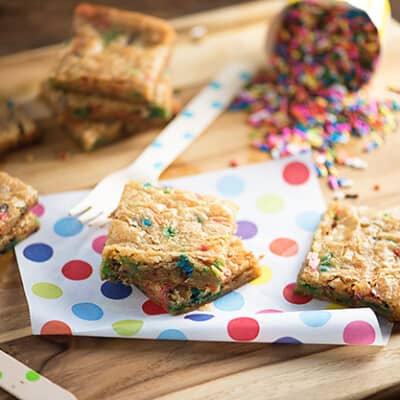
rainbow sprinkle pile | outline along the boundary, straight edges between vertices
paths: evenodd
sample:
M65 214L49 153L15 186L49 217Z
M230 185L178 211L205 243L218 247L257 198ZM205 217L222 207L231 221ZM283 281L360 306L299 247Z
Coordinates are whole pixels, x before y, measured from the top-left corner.
M252 144L260 150L270 152L273 158L279 158L312 150L316 171L320 177L327 177L330 188L336 191L342 187L350 187L353 183L348 179L339 176L335 165L340 164L355 168L367 168L366 162L360 158L346 156L342 144L347 144L352 136L360 138L363 142L364 151L369 152L382 145L385 135L396 128L396 111L400 110L399 104L393 100L381 101L369 99L366 92L360 91L352 92L369 80L379 54L379 41L376 35L375 40L378 45L373 45L373 32L377 34L376 29L365 12L353 9L349 11L341 6L332 6L335 19L326 16L330 9L308 1L289 6L284 13L281 26L277 32L271 68L258 74L251 83L237 98L233 106L234 109L246 109L250 114L247 122L255 129L252 133ZM325 42L324 49L329 49L329 55L325 55L324 50L315 51L315 42ZM361 44L369 46L371 51L355 51ZM357 54L361 58L357 61L353 54ZM346 58L345 51L350 51L350 55ZM318 20L316 9L320 11ZM341 58L333 54L343 54ZM350 29L355 29L353 36ZM335 60L335 68L331 67Z

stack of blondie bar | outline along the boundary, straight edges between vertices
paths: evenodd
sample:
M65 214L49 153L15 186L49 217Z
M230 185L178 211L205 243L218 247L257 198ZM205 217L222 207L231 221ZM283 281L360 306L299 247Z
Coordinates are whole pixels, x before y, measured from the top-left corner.
M38 141L40 138L40 133L32 119L25 114L11 99L8 99L0 102L0 154L5 154L10 151L18 148L23 147Z
M29 210L37 203L38 197L37 191L30 186L24 183L18 179L10 176L4 172L0 172L0 254L4 253L14 247L16 243L24 239L39 228L39 223L37 217Z
M166 68L176 33L166 21L142 14L87 4L81 4L76 8L73 23L74 37L61 57L48 80L43 85L42 96L51 106L61 122L81 145L87 151L142 129L165 123L172 115L173 102L171 86L166 72Z
M181 190L157 187L148 183L132 182L126 185L120 202L113 215L108 237L103 253L103 261L101 271L102 279L135 285L151 299L169 313L176 314L186 312L223 295L258 277L260 273L259 260L250 252L245 249L241 240L234 236L238 207L229 201L220 200L212 196L205 196Z

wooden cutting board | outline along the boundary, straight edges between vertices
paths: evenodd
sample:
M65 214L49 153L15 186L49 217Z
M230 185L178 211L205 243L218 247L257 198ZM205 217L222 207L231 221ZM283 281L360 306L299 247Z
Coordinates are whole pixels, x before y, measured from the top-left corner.
M357 399L383 399L388 393L400 397L400 335L395 333L386 348L303 345L296 346L234 343L191 343L85 338L48 338L31 336L28 311L16 265L12 257L0 260L0 347L74 393L80 399L147 399L162 396L169 399L242 398ZM180 36L171 63L172 80L183 100L189 99L214 73L231 60L246 59L261 65L267 62L264 52L264 44L268 25L285 2L277 1L257 2L180 18L172 21ZM106 174L128 164L153 140L158 131L145 132L89 154L82 153L64 131L56 128L49 119L41 119L40 124L45 134L43 144L13 153L2 160L0 168L20 177L45 193L91 187ZM233 158L242 164L266 160L269 156L250 147L244 113L226 112L161 176L168 178L225 168ZM400 138L398 132L390 137L383 148L365 156L370 165L367 171L345 171L345 175L357 181L352 191L360 195L359 203L382 207L393 207L400 204ZM28 102L27 109L38 116L44 115L33 99L41 79L45 78L61 45L0 58L0 96L11 95ZM372 90L381 93L388 84L397 85L400 56L400 26L393 22L387 28L384 55ZM190 35L191 28L197 25L205 26L209 32L201 41L194 41ZM321 186L328 200L332 195L322 180ZM382 188L378 191L372 190L375 183ZM6 394L0 393L0 399L8 398ZM356 152L356 145L349 150Z

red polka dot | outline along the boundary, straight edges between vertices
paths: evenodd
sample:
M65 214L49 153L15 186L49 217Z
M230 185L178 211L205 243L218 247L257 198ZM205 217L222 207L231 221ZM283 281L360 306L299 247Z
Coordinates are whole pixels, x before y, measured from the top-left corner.
M86 262L81 260L71 260L64 265L62 270L63 275L68 279L73 280L83 280L88 278L92 274L93 270L92 266Z
M33 213L38 217L40 217L44 215L45 209L44 205L40 204L37 204L29 210Z
M107 237L106 235L101 235L93 240L92 245L93 250L101 255L103 250Z
M297 242L291 239L287 238L279 238L272 241L269 246L270 251L274 254L283 257L290 257L296 255L298 252L298 246Z
M282 313L282 311L281 310L273 309L263 309L265 310L261 310L256 313L257 314L261 314L278 313Z
M143 302L142 308L143 312L148 315L155 315L166 314L166 311L160 306L156 304L150 300L147 300L144 304Z
M347 324L343 332L343 341L348 344L355 345L367 345L372 344L375 340L376 335L373 326L367 322L356 320L358 321L353 321Z
M313 297L309 296L305 296L300 294L295 293L294 290L296 283L291 283L287 285L286 285L283 290L283 296L289 303L296 304L305 304L311 301Z
M310 173L308 167L304 164L300 162L291 162L284 167L283 173L283 177L285 181L289 184L294 185L298 185L303 184L309 179Z
M72 332L70 327L64 322L56 320L46 322L42 327L40 331L41 335L72 335Z
M259 323L253 318L242 317L240 318L236 318L231 320L228 324L227 330L230 337L235 340L240 341L252 341L258 336L260 329Z

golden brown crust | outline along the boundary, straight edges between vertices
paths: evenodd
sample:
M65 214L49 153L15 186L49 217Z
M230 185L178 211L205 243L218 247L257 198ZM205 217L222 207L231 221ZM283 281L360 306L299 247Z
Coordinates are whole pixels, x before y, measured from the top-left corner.
M167 22L156 18L137 13L98 6L84 4L77 7L74 24L76 35L72 40L68 50L57 65L52 75L53 84L58 87L85 93L96 93L129 101L135 98L152 102L156 96L156 85L169 58L175 35L174 31Z
M163 282L149 281L144 284L142 281L134 282L152 301L164 308L164 310L171 314L176 315L189 312L230 292L259 277L261 273L261 269L258 259L250 252L245 249L240 239L233 239L229 246L227 261L227 265L232 273L229 279L224 282L219 286L215 287L210 286L202 288L198 288L188 284L180 284L175 287L171 287Z
M356 207L340 203L332 203L325 214L314 236L313 243L298 277L297 291L313 295L319 298L355 306L370 306L386 317L396 321L400 320L400 218L385 212L376 212L365 207Z
M38 197L37 191L17 178L12 177L4 172L0 172L0 235L4 235L11 231L11 230L20 218L32 207L37 203Z
M18 243L26 238L34 232L38 230L39 226L40 226L39 221L33 213L29 212L21 217L17 223L7 234L0 236L0 253L4 253L14 247Z
M54 88L47 82L43 83L41 93L42 97L46 102L57 114L61 114L68 120L73 119L83 121L92 120L90 121L104 122L121 121L144 125L147 119L147 124L159 123L167 121L171 116L173 112L172 90L168 78L164 77L156 86L156 92L154 104L148 104L142 101L127 101L111 99L95 94L87 94L75 92L70 92L60 89Z
M32 119L28 117L25 113L10 100L0 103L0 154L5 153L8 151L34 143L40 139L40 135L38 130Z

